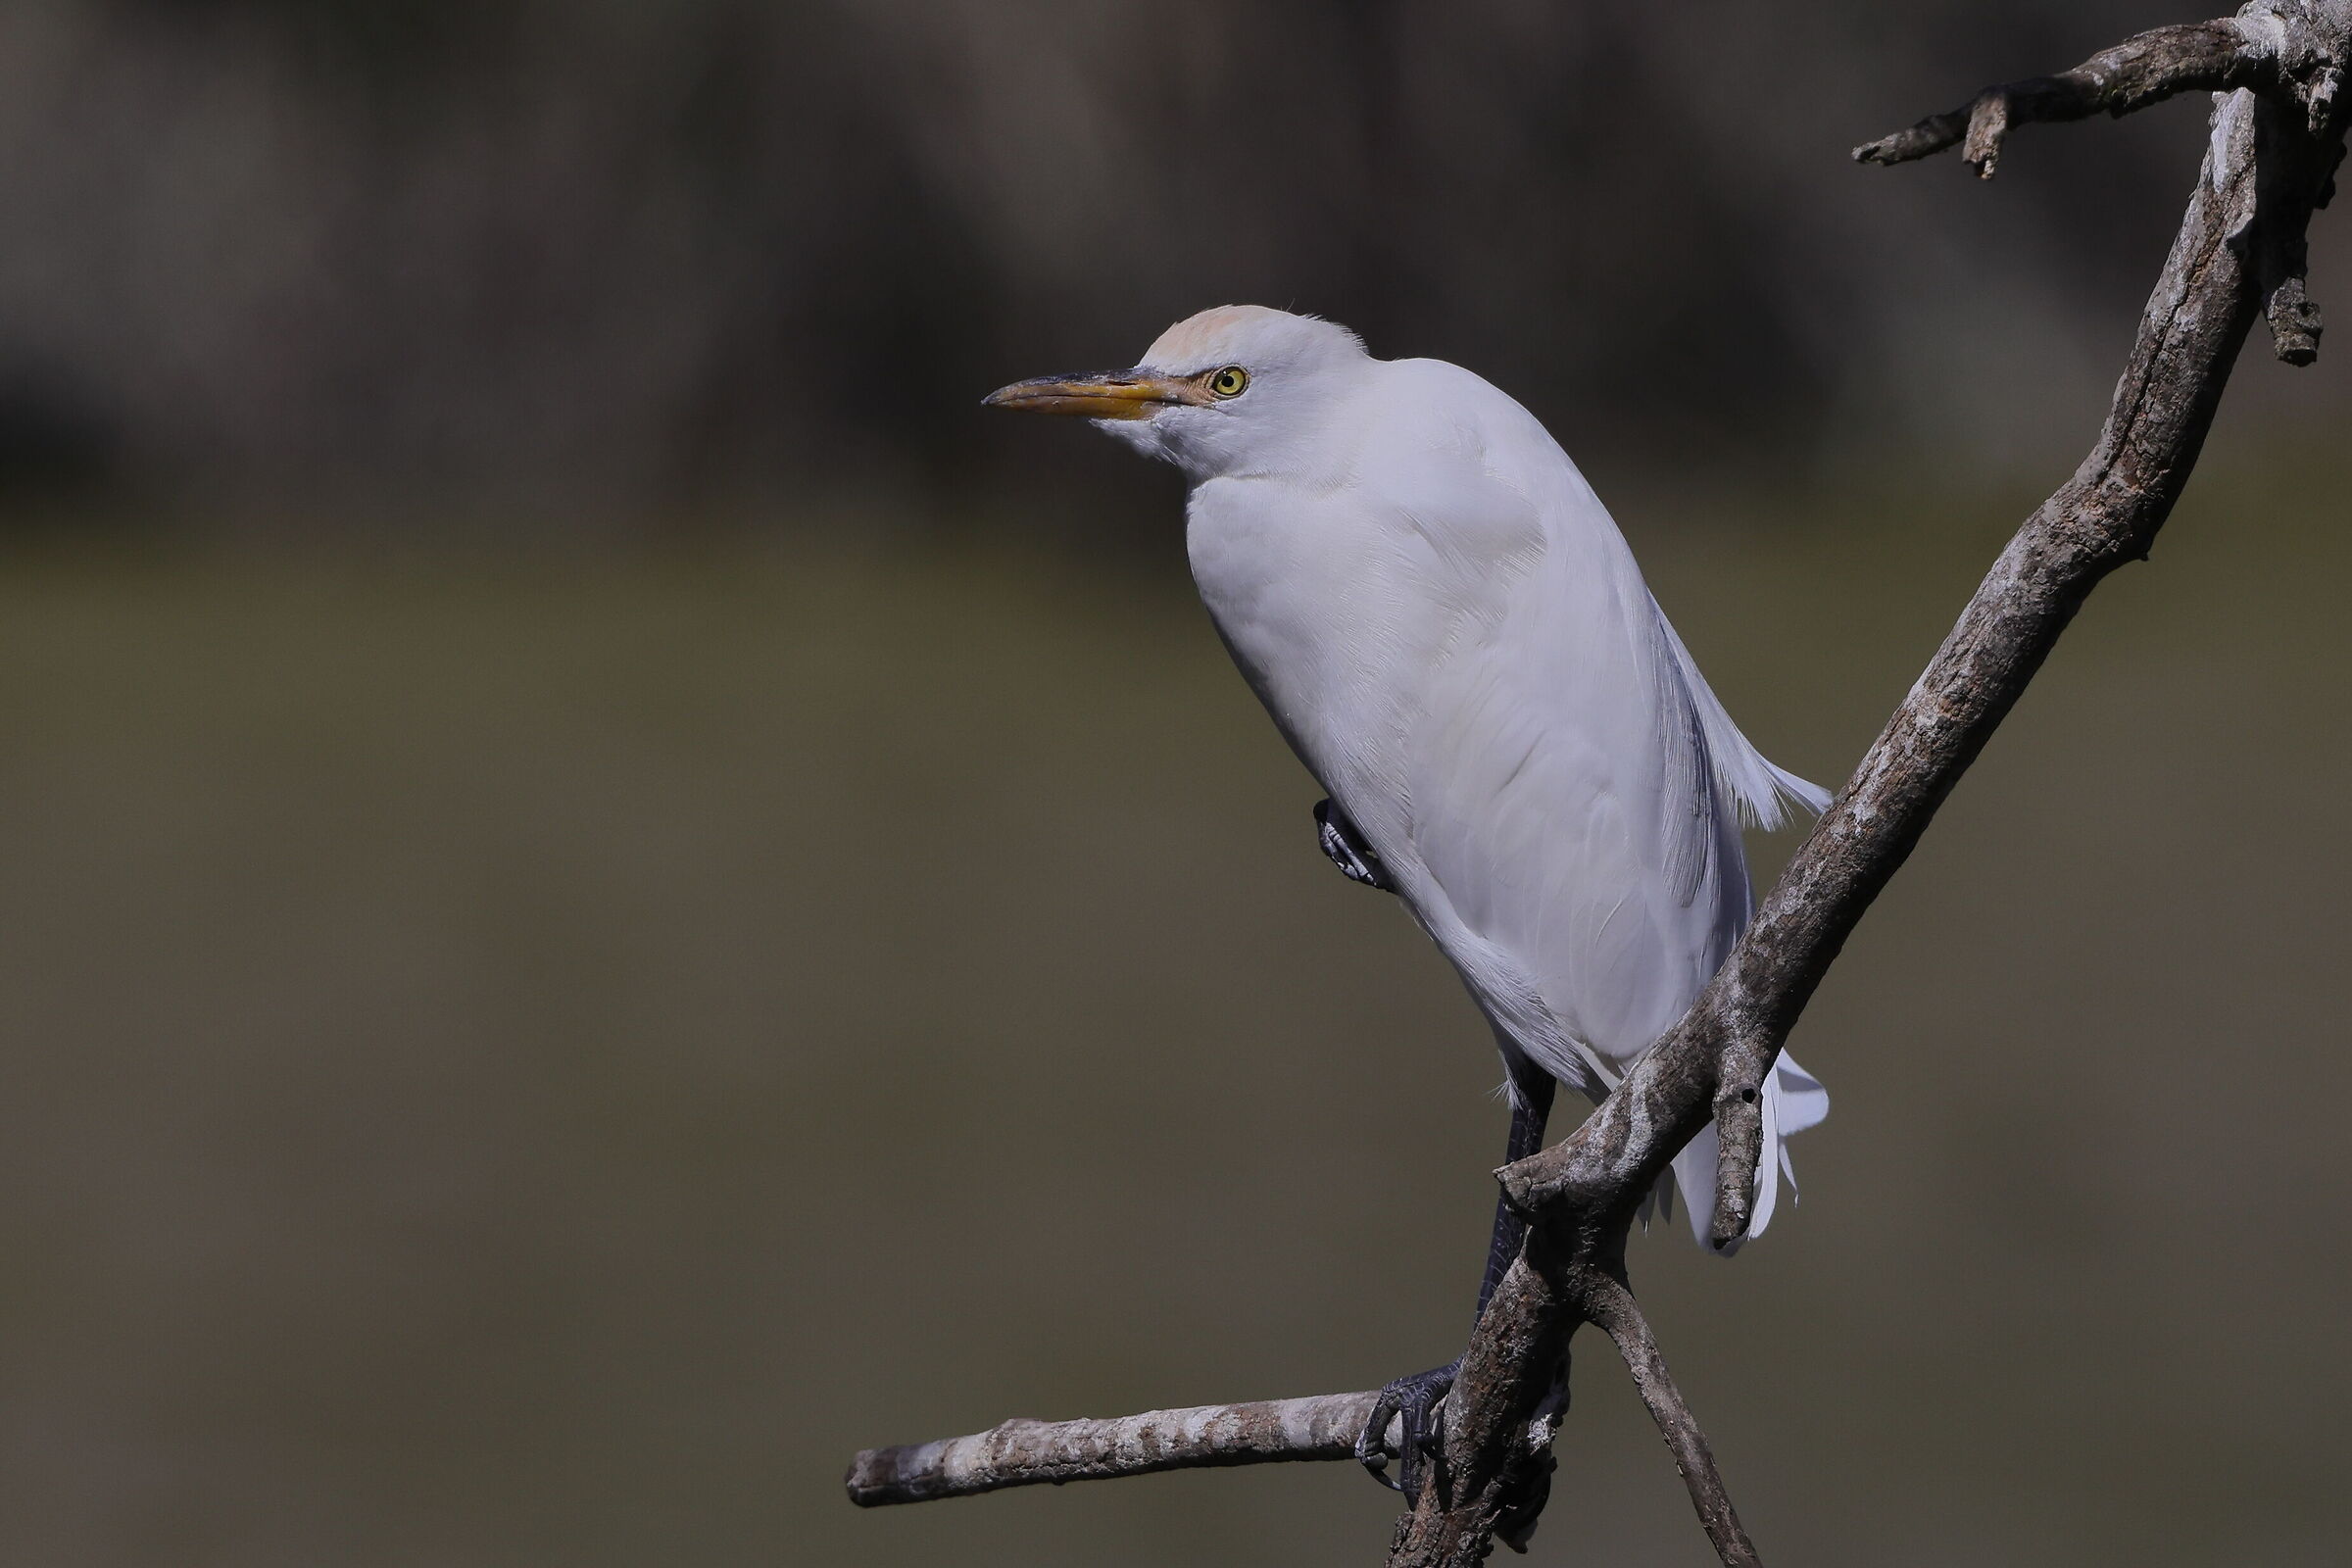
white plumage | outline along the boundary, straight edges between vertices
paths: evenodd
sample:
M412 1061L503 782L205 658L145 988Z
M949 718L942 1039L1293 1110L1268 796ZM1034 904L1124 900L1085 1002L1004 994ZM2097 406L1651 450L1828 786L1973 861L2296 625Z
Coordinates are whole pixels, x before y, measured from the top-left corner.
M1684 1011L1725 957L1751 912L1740 817L1777 827L1791 800L1818 810L1825 793L1767 762L1734 726L1656 605L1614 522L1564 452L1527 410L1474 373L1434 360L1378 361L1339 325L1258 307L1224 307L1171 327L1136 369L1110 378L1021 383L992 402L1096 416L1103 428L1180 466L1191 481L1187 548L1200 594L1237 663L1296 752L1380 859L1387 879L1460 974L1501 1045L1595 1099ZM1824 1117L1827 1093L1785 1056L1765 1089L1766 1150L1749 1236L1764 1232L1788 1161L1782 1141ZM1707 1237L1716 1153L1710 1131L1675 1161L1698 1237Z

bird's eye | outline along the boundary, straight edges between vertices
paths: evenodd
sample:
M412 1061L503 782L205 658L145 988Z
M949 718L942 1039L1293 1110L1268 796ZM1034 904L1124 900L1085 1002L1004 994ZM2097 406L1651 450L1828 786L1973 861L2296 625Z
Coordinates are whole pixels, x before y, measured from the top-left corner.
M1221 398L1230 398L1240 396L1250 386L1250 377L1247 371L1239 367L1227 367L1215 371L1208 379L1208 387L1214 396Z

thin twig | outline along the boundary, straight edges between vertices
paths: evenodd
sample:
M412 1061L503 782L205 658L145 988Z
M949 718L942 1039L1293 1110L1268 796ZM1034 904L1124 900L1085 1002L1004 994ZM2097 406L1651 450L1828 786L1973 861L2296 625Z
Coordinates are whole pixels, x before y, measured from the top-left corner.
M1589 1315L1615 1343L1644 1402L1677 1463L1699 1518L1725 1568L1761 1568L1759 1556L1740 1524L1704 1435L1674 1383L1646 1320L1629 1287L1603 1274L1592 1274L1583 1290Z

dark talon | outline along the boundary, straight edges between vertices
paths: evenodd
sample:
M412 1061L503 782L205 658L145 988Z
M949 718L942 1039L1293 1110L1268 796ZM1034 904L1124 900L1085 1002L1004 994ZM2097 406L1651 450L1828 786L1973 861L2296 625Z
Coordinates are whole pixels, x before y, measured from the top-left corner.
M1356 1457L1376 1482L1404 1495L1408 1502L1416 1502L1435 1452L1434 1410L1454 1384L1461 1363L1458 1359L1448 1365L1395 1380L1382 1390L1373 1411L1356 1443ZM1391 1418L1402 1416L1399 1476L1395 1482L1388 1479L1385 1441Z
M1396 891L1387 879L1379 857L1364 844L1360 831L1328 798L1314 808L1320 848L1349 879L1385 892Z

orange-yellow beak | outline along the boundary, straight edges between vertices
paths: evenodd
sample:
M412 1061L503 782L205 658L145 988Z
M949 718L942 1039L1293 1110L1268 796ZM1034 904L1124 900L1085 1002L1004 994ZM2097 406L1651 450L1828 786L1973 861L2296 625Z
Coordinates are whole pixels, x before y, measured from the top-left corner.
M1213 400L1194 378L1171 378L1137 368L1082 377L1043 377L1017 382L997 390L984 399L984 406L1017 411L1102 418L1132 419L1148 417L1160 407L1173 404L1200 406Z

